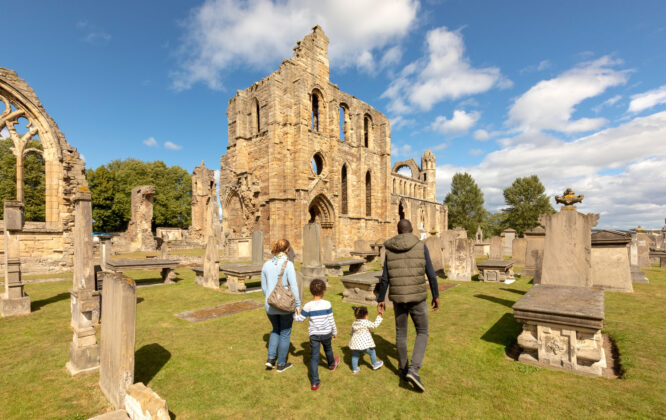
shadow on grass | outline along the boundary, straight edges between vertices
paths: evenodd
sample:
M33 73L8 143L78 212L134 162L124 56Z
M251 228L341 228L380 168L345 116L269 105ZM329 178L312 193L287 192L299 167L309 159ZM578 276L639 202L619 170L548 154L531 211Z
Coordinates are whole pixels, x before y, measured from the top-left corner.
M166 349L156 342L151 344L145 345L135 352L135 382L143 382L146 386L169 360L171 357L171 353Z
M506 291L514 293L521 295L523 295L527 292L522 290L510 288L500 288L500 290Z
M512 307L512 306L516 301L505 299L499 298L494 296L483 294L475 294L474 297L486 300L506 306L510 308Z
M487 342L499 344L504 346L507 353L509 352L511 345L515 342L516 338L520 333L522 329L520 324L516 321L511 313L505 313L490 329L485 332L481 339Z
M46 305L70 298L70 293L66 292L63 292L45 299L33 301L31 303L31 312L39 310Z

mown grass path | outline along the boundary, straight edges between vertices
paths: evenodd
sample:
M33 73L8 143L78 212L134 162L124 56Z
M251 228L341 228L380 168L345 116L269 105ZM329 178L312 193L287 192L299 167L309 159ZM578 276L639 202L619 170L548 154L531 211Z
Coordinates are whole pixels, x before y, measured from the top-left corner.
M524 365L505 358L505 349L521 331L511 314L511 305L531 287L527 278L510 285L474 282L461 284L441 294L441 309L430 316L430 338L421 375L428 392L421 394L400 383L396 374L395 330L390 309L375 335L378 356L386 363L384 369L372 371L365 357L359 375L351 375L348 342L353 315L351 305L341 301L342 284L333 278L325 298L331 301L340 334L333 351L342 357L345 364L333 372L320 368L322 387L316 392L310 391L307 370L309 355L307 324L294 323L290 358L295 366L286 372L265 371L266 343L270 325L262 309L191 324L173 315L180 312L247 299L263 300L261 293L234 295L195 286L191 269L178 269L179 284L138 288L135 380L145 382L167 401L171 411L178 419L227 418L427 418L471 417L498 418L666 418L666 270L655 268L646 272L651 284L635 286L634 294L606 293L606 331L617 340L626 374L624 379L593 378ZM0 418L85 418L111 409L97 387L98 373L72 378L65 369L72 332L69 326L69 281L28 285L26 289L32 299L33 313L26 317L0 319ZM158 279L158 272L139 271L126 273L141 282ZM410 349L415 332L410 328ZM377 314L371 307L371 320Z

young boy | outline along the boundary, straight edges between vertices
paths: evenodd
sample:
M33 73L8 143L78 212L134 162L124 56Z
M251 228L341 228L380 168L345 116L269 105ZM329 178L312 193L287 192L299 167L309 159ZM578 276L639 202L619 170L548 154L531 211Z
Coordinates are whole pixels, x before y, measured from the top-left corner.
M313 300L305 304L299 314L295 315L295 320L302 322L309 317L309 334L311 349L310 371L311 383L311 389L314 391L320 387L321 383L318 374L318 366L320 358L320 345L323 345L328 365L330 370L335 370L340 361L339 355L334 357L331 340L337 338L337 330L330 302L323 299L326 288L326 284L323 280L315 279L310 283L310 290L313 296Z

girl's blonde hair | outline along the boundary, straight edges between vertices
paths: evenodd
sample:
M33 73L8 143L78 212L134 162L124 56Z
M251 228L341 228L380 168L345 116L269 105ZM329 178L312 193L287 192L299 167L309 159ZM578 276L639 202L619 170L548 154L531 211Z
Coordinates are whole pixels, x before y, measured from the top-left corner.
M288 240L284 239L280 239L273 243L271 248L271 252L274 256L282 252L286 252L290 248L290 244Z

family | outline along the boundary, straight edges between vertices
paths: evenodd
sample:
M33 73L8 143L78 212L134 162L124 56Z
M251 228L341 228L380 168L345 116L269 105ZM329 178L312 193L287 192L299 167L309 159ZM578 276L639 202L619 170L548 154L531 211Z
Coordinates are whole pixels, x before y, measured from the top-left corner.
M439 295L436 275L427 248L412 232L412 224L404 218L397 225L398 234L385 242L386 255L377 300L378 315L374 322L370 321L367 307L353 307L356 320L352 324L352 329L349 347L352 352L351 365L353 375L359 372L358 362L365 351L369 356L374 370L381 368L384 363L377 358L375 344L370 330L378 327L383 319L386 293L393 304L395 316L396 338L400 379L411 383L418 390L424 393L425 389L419 375L428 339L428 306L426 302L428 284L432 295L432 310L439 310ZM309 318L309 336L311 349L310 372L311 390L316 391L321 385L318 372L321 346L323 347L329 370L336 370L341 358L333 355L332 340L337 339L338 332L330 302L324 299L326 284L323 280L314 279L309 286L313 300L303 305L300 299L293 262L293 251L285 238L273 243L271 250L273 257L263 265L261 280L262 290L265 296L265 309L272 328L268 344L268 355L265 368L283 372L293 365L287 361L293 321L302 322ZM407 329L410 316L415 327L416 338L410 364L407 349ZM423 278L429 279L427 286Z

